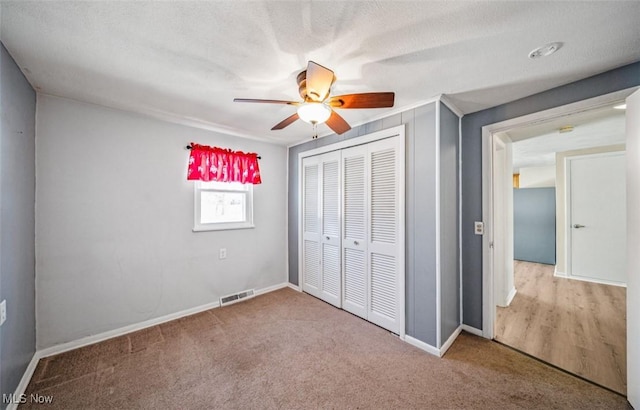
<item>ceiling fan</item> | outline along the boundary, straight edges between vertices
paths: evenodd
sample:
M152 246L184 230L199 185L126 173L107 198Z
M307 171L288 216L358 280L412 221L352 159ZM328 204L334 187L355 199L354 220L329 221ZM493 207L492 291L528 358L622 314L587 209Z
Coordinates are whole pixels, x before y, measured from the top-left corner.
M394 103L394 92L381 92L350 94L335 96L330 96L331 87L336 79L333 71L314 62L309 60L307 69L299 73L297 77L298 91L303 100L299 102L295 101L235 98L233 102L267 103L272 104L284 104L298 107L297 112L274 126L271 130L281 130L299 119L314 125L314 130L316 125L325 122L336 134L341 134L352 128L334 109L356 109L393 107Z

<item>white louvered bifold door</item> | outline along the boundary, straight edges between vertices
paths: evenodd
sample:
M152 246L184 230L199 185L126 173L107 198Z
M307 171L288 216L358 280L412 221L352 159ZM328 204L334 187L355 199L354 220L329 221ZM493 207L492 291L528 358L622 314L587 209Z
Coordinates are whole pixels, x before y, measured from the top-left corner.
M309 157L303 159L302 168L302 210L303 214L302 221L303 228L302 249L302 274L303 280L302 287L303 291L320 298L321 292L321 249L320 232L321 234L320 201L321 165L318 157Z
M343 198L343 242L343 309L361 317L367 319L368 292L367 245L367 190L368 186L367 179L368 168L367 163L367 145L342 150Z
M302 290L308 293L402 336L404 329L404 203L404 141L401 133L396 136L302 159L302 173Z
M320 298L336 306L341 308L341 249L340 244L341 240L340 233L341 220L340 215L341 192L340 151L320 155L321 175L321 235L320 239L321 247L321 294Z
M369 185L369 210L368 214L369 240L367 247L369 273L368 294L369 292L368 320L393 332L398 333L403 319L400 303L401 284L400 275L404 275L404 270L401 264L402 258L400 254L402 246L400 219L401 205L399 188L402 181L400 174L404 165L400 163L398 143L397 138L390 138L368 144Z

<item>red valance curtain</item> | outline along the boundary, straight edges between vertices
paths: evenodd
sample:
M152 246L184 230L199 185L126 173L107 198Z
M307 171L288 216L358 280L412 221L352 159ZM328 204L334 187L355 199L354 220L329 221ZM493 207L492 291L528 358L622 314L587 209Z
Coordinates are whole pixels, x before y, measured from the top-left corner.
M192 143L192 147L189 160L187 180L192 180L230 182L239 182L245 184L260 184L261 180L258 161L258 155L255 153L248 153L215 147L206 146Z

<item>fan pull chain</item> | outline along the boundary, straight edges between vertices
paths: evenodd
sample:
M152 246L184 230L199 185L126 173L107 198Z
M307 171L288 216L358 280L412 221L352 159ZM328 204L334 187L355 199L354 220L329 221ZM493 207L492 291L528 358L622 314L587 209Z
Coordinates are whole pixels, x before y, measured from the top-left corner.
M317 131L317 124L315 121L313 124L313 132L314 130L313 134L312 139L316 139L318 138Z

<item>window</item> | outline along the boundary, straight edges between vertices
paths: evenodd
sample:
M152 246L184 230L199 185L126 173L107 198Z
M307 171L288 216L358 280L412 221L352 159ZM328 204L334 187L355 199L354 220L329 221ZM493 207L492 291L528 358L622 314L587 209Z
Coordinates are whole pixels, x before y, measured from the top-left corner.
M253 201L252 202L253 185L234 182L229 183L223 182L210 182L196 181L194 185L194 231L202 231L249 228L254 228L252 215Z

